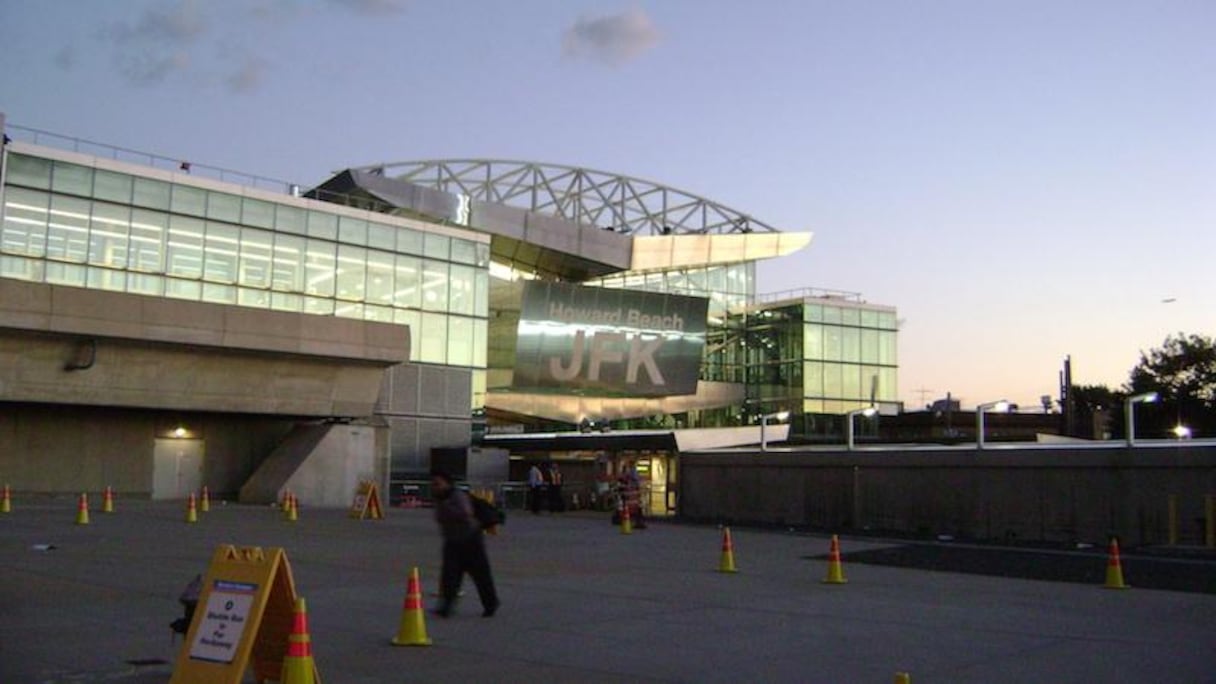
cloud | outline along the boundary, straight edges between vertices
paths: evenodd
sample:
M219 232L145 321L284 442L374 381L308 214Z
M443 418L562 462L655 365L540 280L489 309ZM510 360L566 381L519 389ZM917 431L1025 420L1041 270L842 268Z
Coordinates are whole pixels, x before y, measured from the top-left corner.
M192 42L206 31L207 26L200 13L197 0L180 0L176 5L151 7L144 11L134 24L120 23L111 26L110 34L117 43L124 44L154 42L175 43Z
M197 0L181 0L171 5L158 5L147 9L132 22L118 22L102 31L102 37L112 43L115 51L114 58L120 74L136 85L147 85L161 82L173 74L186 71L192 63L187 50L206 33L208 27L199 10Z
M244 94L255 92L262 84L264 77L266 65L265 61L256 57L247 57L238 68L225 79L225 84L232 92Z
M75 50L72 46L68 45L63 47L55 53L53 60L56 66L65 71L69 71L74 68L77 60Z
M622 13L589 18L581 18L566 30L563 39L563 52L567 57L586 58L612 65L618 65L636 58L657 44L660 36L650 18L641 10L635 8Z
M383 16L388 15L398 14L404 11L406 7L406 0L328 0L332 4L362 14Z

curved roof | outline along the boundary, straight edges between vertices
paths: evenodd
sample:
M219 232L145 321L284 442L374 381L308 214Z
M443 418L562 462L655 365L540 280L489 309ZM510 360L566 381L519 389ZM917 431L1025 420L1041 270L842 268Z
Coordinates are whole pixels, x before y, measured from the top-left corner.
M381 175L454 194L466 195L475 200L509 205L627 234L683 234L779 232L776 228L747 214L700 196L642 179L585 168L516 160L474 159L442 159L396 162L358 167L354 170Z

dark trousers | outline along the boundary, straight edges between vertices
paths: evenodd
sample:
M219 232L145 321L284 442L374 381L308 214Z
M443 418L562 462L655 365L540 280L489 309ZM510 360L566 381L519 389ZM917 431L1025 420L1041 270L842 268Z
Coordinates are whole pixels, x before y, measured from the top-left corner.
M479 531L462 540L445 540L443 546L443 555L441 577L442 607L449 610L457 596L465 573L471 576L476 586L483 608L489 610L498 605L498 600L484 543L483 534Z
M540 513L542 502L545 496L545 490L543 485L539 486L529 486L529 508L532 513L536 514Z

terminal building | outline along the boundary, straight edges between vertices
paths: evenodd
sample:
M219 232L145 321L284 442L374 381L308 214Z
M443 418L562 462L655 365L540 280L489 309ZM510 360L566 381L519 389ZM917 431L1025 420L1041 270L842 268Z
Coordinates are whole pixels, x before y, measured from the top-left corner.
M898 413L897 319L894 307L867 303L856 293L809 289L770 296L756 294L756 264L787 257L811 245L811 233L781 231L750 215L698 196L637 178L559 165L493 160L416 161L347 169L310 188L3 124L5 130L0 205L0 475L17 492L115 491L154 498L179 498L206 485L215 494L253 502L274 500L286 488L321 506L346 504L360 480L392 482L425 476L435 454L464 453L468 479L518 480L519 465L542 458L572 465L575 478L604 479L628 459L649 476L659 512L676 507L680 448L839 439L845 414L867 406Z

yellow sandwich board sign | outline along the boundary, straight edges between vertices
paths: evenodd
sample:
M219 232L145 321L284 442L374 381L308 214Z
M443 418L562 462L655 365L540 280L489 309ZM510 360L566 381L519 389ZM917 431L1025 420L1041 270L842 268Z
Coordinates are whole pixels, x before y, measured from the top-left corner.
M374 481L362 481L356 491L350 512L350 517L362 519L366 518L375 519L383 519L383 513L377 486Z
M257 681L279 680L292 622L296 593L289 562L283 548L239 547L224 544L216 549L205 577L200 599L184 643L176 661L170 684L240 684L248 668L252 667Z

